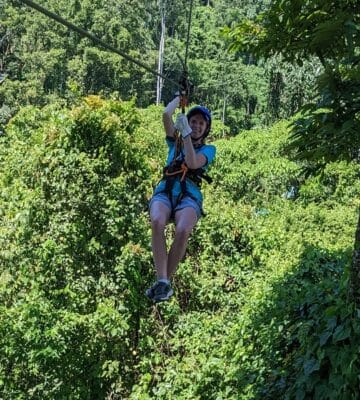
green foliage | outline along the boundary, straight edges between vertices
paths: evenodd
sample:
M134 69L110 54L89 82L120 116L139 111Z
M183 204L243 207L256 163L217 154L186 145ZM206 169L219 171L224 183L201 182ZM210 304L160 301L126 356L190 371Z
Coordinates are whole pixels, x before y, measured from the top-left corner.
M237 201L241 199L245 201L260 205L267 202L272 196L276 195L281 196L297 181L298 167L293 163L284 158L280 157L282 149L286 142L287 136L287 123L283 122L276 125L270 130L266 131L262 130L243 131L233 140L225 140L217 143L218 151L222 154L222 158L218 161L213 173L215 182L232 200Z
M116 55L97 47L88 39L84 38L26 6L13 2L2 3L0 27L0 68L8 77L0 86L0 114L6 118L8 110L12 116L23 105L42 105L58 102L74 105L81 96L100 93L108 97L117 96L128 101L134 97L138 106L146 107L154 103L157 77ZM239 130L269 124L282 117L286 118L299 109L299 104L314 93L312 80L304 86L304 74L302 70L288 72L289 68L281 68L283 88L274 87L272 69L256 61L252 54L244 53L233 55L226 51L226 41L219 32L225 24L231 25L243 17L252 18L266 8L268 1L234 1L224 0L215 2L194 1L188 53L188 64L189 76L195 87L190 102L206 104L215 116L225 124L232 135L236 135ZM187 35L188 7L179 1L149 1L145 3L136 0L112 2L96 1L60 1L41 2L45 7L147 65L156 71L159 45L160 5L165 11L165 29L164 74L177 82L184 70L180 58L184 59ZM161 98L167 103L177 89L166 81ZM273 99L278 95L283 98L279 104Z
M2 8L0 30L1 44L0 48L1 68L8 74L8 78L0 88L0 105L4 102L12 109L18 110L19 106L26 104L41 105L52 102L56 98L66 98L71 101L71 93L68 88L75 81L81 94L108 93L119 91L123 99L129 99L137 95L139 104L148 103L151 84L149 73L145 72L118 56L94 47L89 39L83 39L77 34L69 31L63 26L36 11L16 3L9 2ZM112 3L100 1L75 1L71 3L62 1L49 1L43 6L88 31L113 46L151 66L153 62L153 49L157 47L150 38L149 31L151 27L149 16L156 2L153 2L146 6L139 2L122 2ZM32 97L24 93L29 83L33 89ZM19 93L13 85L17 85L21 89ZM17 101L11 101L13 96Z
M310 161L312 168L322 167L328 162L339 160L354 160L358 159L359 139L358 132L360 128L359 111L360 76L359 67L360 32L359 27L360 16L355 0L334 1L306 2L274 0L266 11L261 14L257 20L245 20L233 29L228 28L225 32L230 40L230 48L237 51L250 51L258 56L268 58L276 54L281 54L285 61L295 62L302 67L304 61L316 56L323 65L324 70L317 78L317 89L320 101L310 103L302 107L301 113L294 122L292 141L289 146L289 151L296 150L296 159Z
M114 101L105 102L97 97L88 97L80 106L72 110L50 108L42 109L26 108L14 118L1 142L1 163L3 172L0 187L2 226L0 233L2 267L1 274L1 392L7 398L70 398L74 399L101 398L112 391L120 396L128 393L132 374L128 369L134 359L132 349L137 343L139 310L145 305L141 295L142 279L149 269L149 259L143 211L145 207L149 170L146 160L134 144L133 135L139 125L139 117L132 104Z
M360 86L360 31L359 27L360 17L358 5L354 0L332 1L320 1L315 3L311 1L273 0L266 11L256 19L244 21L235 28L226 30L233 50L252 51L255 55L268 58L279 53L286 60L302 66L304 59L308 60L316 56L322 64L323 70L317 78L317 86L318 98L301 107L300 113L293 119L291 140L285 148L294 160L300 160L307 175L314 175L325 168L330 163L341 160L359 162L359 154L360 104L359 100ZM360 269L360 217L357 223L349 283L350 296L358 309L360 305L360 287L359 283ZM309 192L318 190L317 184ZM297 398L305 398L300 394Z
M297 183L296 165L284 157L284 149L288 136L288 130L284 122L267 131L243 132L235 138L217 141L218 157L211 174L215 181L214 186L205 188L205 210L207 214L201 221L189 244L187 258L181 265L174 282L177 300L162 306L150 318L149 324L157 332L149 339L144 337L144 345L149 356L142 359L140 366L141 375L131 394L131 398L228 399L314 398L355 398L358 384L358 356L356 350L360 335L358 324L352 319L353 311L352 304L347 301L347 283L359 191L358 165L343 163L329 164L320 181L313 178ZM293 201L286 200L283 195L289 184L301 184L297 199Z
M270 56L278 53L283 54L287 61L298 61L301 66L303 59L319 52L326 58L341 58L351 55L357 46L358 36L358 20L359 16L355 0L330 1L322 0L316 3L310 1L276 0L271 2L269 8L255 18L245 19L235 27L226 31L232 40L231 49L235 50L246 49L258 56Z
M0 393L5 398L32 399L235 399L312 398L356 398L359 371L358 364L359 326L353 318L352 304L347 302L347 281L359 194L358 165L335 162L328 165L321 178L299 179L296 164L287 158L288 122L282 122L267 130L242 131L236 138L216 140L217 159L210 172L215 182L204 187L206 217L201 219L189 242L186 259L182 262L174 279L175 299L151 308L142 292L153 278L150 248L150 230L144 210L152 187L160 177L166 151L161 120L162 106L137 111L133 103L102 99L91 95L71 109L56 105L41 109L30 107L22 109L9 125L0 145L0 165L3 172L0 182L1 249L0 296ZM292 186L298 187L295 198L286 196ZM170 225L166 236L171 239L174 229Z
M9 3L0 3L1 60L9 77L0 85L0 118L3 125L18 110L0 137L0 397L6 399L217 399L357 399L360 382L358 312L347 296L355 221L360 199L359 166L356 162L357 100L357 26L343 19L355 3L343 0L344 12L333 15L332 2L322 2L317 13L312 2L224 1L195 2L188 67L196 85L193 101L208 104L215 116L211 139L217 147L217 159L210 171L215 183L204 187L206 217L201 219L190 239L186 255L174 279L175 296L170 302L151 307L143 293L153 279L148 218L145 210L152 188L160 178L167 150L161 120L162 106L137 110L134 104L150 104L155 86L148 75L97 48L29 10L20 13ZM154 64L158 39L157 2L51 2L47 6L138 58ZM299 135L310 133L303 145L304 162L327 163L321 176L303 177L294 161L297 146L289 147L289 122L281 122L268 129L244 130L293 114L313 93L310 75L320 67L311 56L318 50L326 52L320 57L324 72L319 81L319 109L307 107L296 125ZM186 29L184 3L167 4L166 74L176 79L182 66L175 53L183 54ZM267 6L271 18L244 24L244 46L258 46L259 53L239 52L228 56L218 28L245 17L253 20ZM323 133L332 131L339 140L319 143L317 135L319 124L327 124ZM275 46L285 54L271 58L267 65L255 60L252 54L272 55ZM308 57L301 69L277 61L299 60ZM80 97L101 90L110 100L96 96ZM307 48L291 39L309 37ZM173 234L172 224L165 233L170 242ZM172 88L167 87L163 98L173 96ZM276 23L286 22L283 32ZM335 43L329 47L329 31Z
M302 113L299 117L293 124L293 130L292 141L288 147L289 151L296 150L296 158L300 160L306 160L316 167L322 167L328 162L339 160L356 160L358 157L358 151L360 144L358 132L360 128L360 110L359 103L360 79L352 80L345 80L339 75L326 74L322 77L324 80L322 90L324 94L323 99L321 103L322 107L314 104L310 104L302 109Z

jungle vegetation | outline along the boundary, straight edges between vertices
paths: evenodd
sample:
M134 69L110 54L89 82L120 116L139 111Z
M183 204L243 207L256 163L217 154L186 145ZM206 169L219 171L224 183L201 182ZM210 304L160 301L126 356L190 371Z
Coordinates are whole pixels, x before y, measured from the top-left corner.
M158 106L156 76L97 46L17 1L0 0L0 399L78 400L89 399L178 400L315 399L358 399L360 383L360 229L359 225L360 189L360 62L359 10L356 0L242 0L194 1L188 58L189 76L194 86L190 101L210 107L215 120L209 140L217 147L217 159L209 172L214 183L204 185L205 213L190 239L186 255L174 279L175 297L166 303L153 306L143 294L154 278L147 204L155 184L159 181L167 152L161 121L163 105L172 98L176 88L164 81ZM157 70L160 39L164 33L163 74L176 81L181 75L186 44L188 2L172 1L39 0L39 3ZM170 239L174 228L171 224L166 232Z

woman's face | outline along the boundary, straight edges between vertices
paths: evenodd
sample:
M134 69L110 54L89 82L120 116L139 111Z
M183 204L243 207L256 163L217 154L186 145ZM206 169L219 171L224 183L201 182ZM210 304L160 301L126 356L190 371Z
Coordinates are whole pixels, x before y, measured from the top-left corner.
M191 137L195 140L200 139L203 135L205 132L207 128L207 122L206 120L202 114L196 114L192 116L191 117L189 121L190 128L192 129Z

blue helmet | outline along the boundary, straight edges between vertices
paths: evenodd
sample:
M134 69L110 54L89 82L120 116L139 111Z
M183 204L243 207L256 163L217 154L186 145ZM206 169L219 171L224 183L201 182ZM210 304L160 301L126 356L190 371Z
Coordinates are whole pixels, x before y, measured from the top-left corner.
M203 136L205 138L208 134L211 128L211 125L212 119L210 111L204 106L195 106L188 111L187 116L188 120L190 120L190 119L193 115L200 114L204 117L207 122L207 128Z

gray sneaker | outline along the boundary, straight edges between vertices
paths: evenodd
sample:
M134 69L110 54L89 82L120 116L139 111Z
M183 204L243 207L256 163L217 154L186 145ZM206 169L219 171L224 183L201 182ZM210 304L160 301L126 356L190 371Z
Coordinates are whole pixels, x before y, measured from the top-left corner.
M154 302L156 303L168 300L173 294L174 293L172 287L171 289L171 285L163 282L156 282L153 286L146 290L145 295Z
M153 300L154 294L155 294L155 290L158 284L158 282L155 282L150 288L146 289L145 293L147 297L151 300Z

